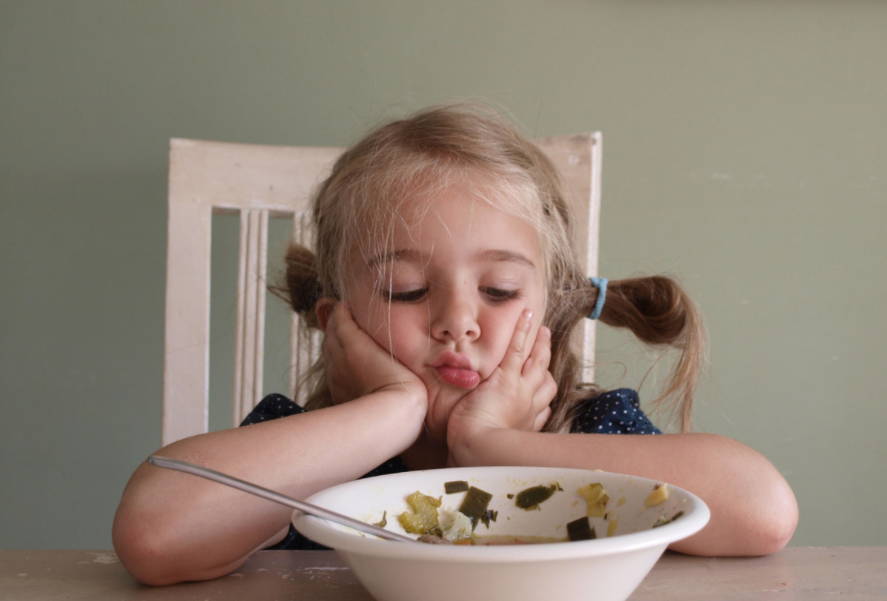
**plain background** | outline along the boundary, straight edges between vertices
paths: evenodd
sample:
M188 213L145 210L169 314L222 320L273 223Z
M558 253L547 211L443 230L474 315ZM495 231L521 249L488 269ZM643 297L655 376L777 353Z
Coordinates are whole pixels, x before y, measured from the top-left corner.
M136 465L160 445L168 140L175 137L292 145L346 145L381 118L449 99L485 99L507 108L531 136L602 130L604 137L601 273L611 278L664 271L682 279L702 307L710 330L711 367L697 398L697 429L732 436L763 452L787 478L797 494L802 516L793 545L887 545L887 521L871 519L887 495L883 467L887 461L887 409L884 394L887 273L887 3L871 1L517 0L483 1L95 1L0 0L0 488L0 548L109 548L111 519L123 487ZM638 386L650 357L603 327L598 353L605 385ZM230 334L234 300L223 301L213 317L216 331ZM213 373L214 398L222 398L231 375L221 367ZM219 235L219 258L233 255L236 235ZM224 298L234 277L219 274L212 290ZM650 378L641 391L647 399L654 393ZM219 219L221 233L237 227Z

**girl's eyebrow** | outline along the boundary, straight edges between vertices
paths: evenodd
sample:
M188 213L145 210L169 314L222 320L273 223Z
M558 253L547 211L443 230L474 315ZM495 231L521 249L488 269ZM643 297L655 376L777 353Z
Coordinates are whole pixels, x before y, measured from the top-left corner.
M523 254L515 251L493 249L491 250L487 250L481 253L482 260L497 262L508 262L517 263L530 268L535 268L535 264L530 258Z
M368 267L376 267L383 264L393 263L397 261L416 262L420 262L422 258L420 251L409 249L402 250L383 251L371 258L368 262Z
M370 267L376 267L380 265L400 261L409 262L424 263L421 251L410 249L403 249L383 252L376 255L367 262ZM535 270L535 264L530 258L523 254L515 251L495 249L491 249L480 252L479 256L482 261L497 262L506 262L515 263Z

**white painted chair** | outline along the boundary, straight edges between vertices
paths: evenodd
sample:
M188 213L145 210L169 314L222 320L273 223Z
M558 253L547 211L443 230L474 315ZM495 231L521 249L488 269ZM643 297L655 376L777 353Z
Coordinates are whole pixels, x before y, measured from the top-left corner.
M209 333L211 230L212 214L240 214L240 231L237 322L234 376L234 411L232 425L237 425L261 399L262 393L268 221L271 216L293 219L293 240L308 246L309 198L315 186L327 175L332 164L343 149L271 146L173 139L170 150L168 243L162 434L162 445L209 430ZM536 141L552 159L577 200L577 248L590 275L597 275L601 158L601 133L544 138ZM317 351L298 337L297 317L293 316L291 335L292 354L291 383L307 368ZM594 322L587 320L582 345L584 362L592 366L595 338ZM283 257L272 257L271 261L282 263ZM585 377L591 381L591 366Z

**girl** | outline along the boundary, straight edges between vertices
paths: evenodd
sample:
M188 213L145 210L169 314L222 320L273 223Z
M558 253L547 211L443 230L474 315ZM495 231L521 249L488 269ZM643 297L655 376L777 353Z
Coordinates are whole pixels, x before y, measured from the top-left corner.
M302 499L329 486L367 475L406 470L479 465L541 465L605 469L669 482L702 496L713 512L709 525L697 535L673 545L676 551L708 555L759 555L777 551L789 541L797 521L797 505L788 484L764 457L735 441L709 434L661 434L641 411L634 391L604 391L578 381L580 365L570 346L571 333L589 314L614 327L627 327L645 343L678 347L680 355L662 399L678 407L685 431L703 352L704 333L692 302L672 280L658 276L607 283L587 280L571 248L571 214L556 172L542 152L497 117L474 107L455 106L428 110L377 129L341 156L313 199L316 254L297 246L289 251L285 295L310 327L324 331L322 360L312 369L312 390L305 410L278 394L265 399L239 428L197 436L171 444L159 454L205 465ZM161 584L218 577L238 568L254 551L268 547L311 548L289 525L290 510L205 480L142 464L123 493L113 527L114 546L125 567L142 583Z

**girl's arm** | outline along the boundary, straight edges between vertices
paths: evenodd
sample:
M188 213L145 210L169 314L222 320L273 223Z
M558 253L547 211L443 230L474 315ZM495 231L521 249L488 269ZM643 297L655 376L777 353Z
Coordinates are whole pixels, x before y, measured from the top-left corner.
M421 433L427 406L427 392L419 379L400 364L393 364L389 354L377 346L362 346L370 339L341 315L331 318L326 338L333 342L352 342L332 349L335 353L346 347L372 351L363 357L365 384L377 390L351 402L254 425L196 436L172 444L159 451L158 455L180 459L236 476L295 498L305 498L326 487L358 478L410 446ZM123 565L137 579L146 584L159 585L218 577L234 570L254 552L280 540L288 530L292 509L192 475L167 470L144 463L136 470L124 492L115 517L112 534L114 545ZM379 374L386 374L392 381L379 380Z
M631 474L673 484L696 494L708 504L712 516L708 525L696 535L671 546L673 550L700 555L762 555L772 553L784 547L792 536L798 520L798 507L789 485L769 461L745 445L721 436L706 434L642 435L570 434L541 433L513 419L522 413L514 407L520 404L514 396L506 403L503 396L480 386L456 407L448 423L448 443L451 463L455 465L518 465L571 467ZM523 348L528 328L519 321L511 347L502 363L498 379L516 389L515 381L524 378L534 357L544 357L547 338L539 335L527 361ZM540 413L545 408L525 395L524 414ZM514 369L522 363L522 370Z
M793 493L778 471L761 455L736 441L710 434L641 435L569 434L539 433L508 429L486 428L459 442L451 452L458 465L518 465L571 467L631 474L673 484L697 494L708 504L712 516L708 525L698 534L671 546L675 550L690 554L716 556L764 555L778 551L787 544L797 524L798 510Z

